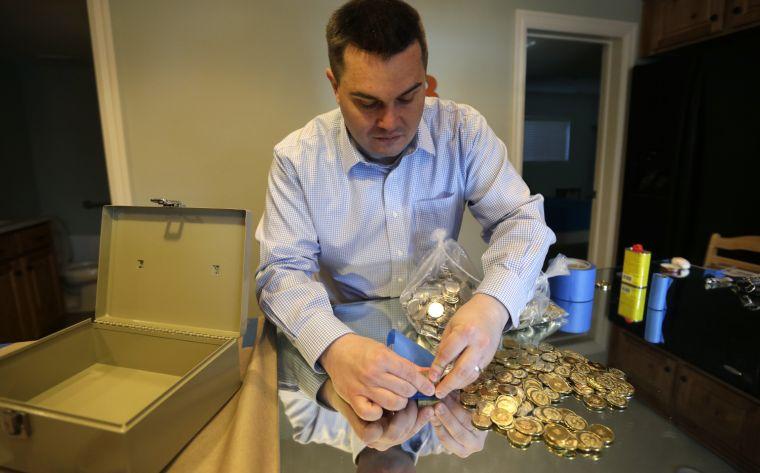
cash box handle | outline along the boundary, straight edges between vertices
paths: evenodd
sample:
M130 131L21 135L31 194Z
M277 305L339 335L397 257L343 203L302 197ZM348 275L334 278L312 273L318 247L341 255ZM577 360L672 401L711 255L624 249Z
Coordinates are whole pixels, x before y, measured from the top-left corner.
M29 418L27 413L12 410L8 409L4 409L1 414L0 421L2 427L2 431L9 436L24 439L31 437L31 431Z

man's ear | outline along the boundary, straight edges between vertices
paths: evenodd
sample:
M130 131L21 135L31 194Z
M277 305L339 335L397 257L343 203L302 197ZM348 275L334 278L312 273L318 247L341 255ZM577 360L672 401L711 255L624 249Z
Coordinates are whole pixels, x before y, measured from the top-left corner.
M326 76L330 82L335 96L337 101L338 95L338 83L331 69L332 68L327 67L325 71Z

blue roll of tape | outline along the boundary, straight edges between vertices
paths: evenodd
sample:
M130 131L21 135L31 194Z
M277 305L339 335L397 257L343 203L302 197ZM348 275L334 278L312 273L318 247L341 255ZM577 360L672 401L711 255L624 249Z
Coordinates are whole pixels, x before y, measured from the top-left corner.
M561 300L571 302L585 302L593 300L594 295L596 272L596 267L591 263L587 261L578 259L568 258L568 268L571 274L563 276L556 276L549 278L550 294L551 299L556 301Z
M667 293L673 281L673 279L661 273L655 273L652 278L649 298L647 306L652 309L659 310L665 310L667 306Z
M430 367L435 359L434 355L405 336L400 332L393 328L387 335L386 344L393 352L419 366L426 367ZM418 392L409 399L418 400L429 400L436 399L435 396L427 396L420 392Z
M666 312L665 310L657 310L649 308L646 314L645 332L644 336L645 340L651 343L656 344L664 343L664 338L662 332L662 327Z
M588 332L591 327L594 300L583 302L574 302L559 300L555 300L556 304L568 312L567 323L560 328L561 332L578 334Z

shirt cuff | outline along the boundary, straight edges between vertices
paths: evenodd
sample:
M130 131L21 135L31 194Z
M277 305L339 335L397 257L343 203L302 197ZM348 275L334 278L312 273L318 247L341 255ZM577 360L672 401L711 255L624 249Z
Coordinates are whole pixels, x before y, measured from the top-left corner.
M320 373L326 373L319 362L319 358L324 352L334 341L342 336L354 332L342 322L336 318L334 314L328 313L317 313L308 317L306 324L299 330L297 335L293 341L294 344L315 372Z
M481 283L474 293L482 293L493 297L503 304L509 314L509 319L503 330L518 326L520 321L519 318L521 313L532 296L534 281L530 281L528 284L511 270L495 267L486 273Z

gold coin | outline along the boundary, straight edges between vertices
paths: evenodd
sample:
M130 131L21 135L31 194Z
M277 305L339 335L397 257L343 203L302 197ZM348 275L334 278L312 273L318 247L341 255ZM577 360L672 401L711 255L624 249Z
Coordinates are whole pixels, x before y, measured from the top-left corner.
M498 390L494 388L490 388L484 387L480 389L479 394L481 398L487 400L491 401L495 401L498 396Z
M518 390L516 386L509 384L500 384L498 387L498 391L501 395L518 396Z
M529 400L534 404L538 406L547 406L551 403L550 399L544 391L540 390L531 390L528 394Z
M570 377L571 381L576 385L587 385L588 383L588 377L585 375L577 371L572 371L569 377Z
M556 410L560 413L563 418L568 415L577 415L573 410L565 408L559 407L555 407Z
M554 373L565 378L569 377L571 373L570 369L566 366L562 365L560 365L555 368Z
M467 407L476 407L481 398L476 394L464 393L460 395L460 403Z
M570 452L574 452L578 448L579 442L575 434L571 432L569 437L560 444L561 447Z
M481 387L480 385L476 384L470 384L461 389L464 393L473 394L477 393Z
M594 389L589 386L573 386L573 391L577 393L580 397L584 397L590 395L594 395L595 392Z
M492 425L492 421L490 417L478 413L472 414L472 425L480 430L488 430Z
M513 376L518 379L523 379L527 377L527 372L522 369L516 369L512 371Z
M505 410L506 409L497 408L492 411L490 416L490 420L500 428L506 430L512 428L514 420L512 414Z
M477 403L476 408L476 413L486 416L490 416L492 412L496 407L495 403L492 401L482 400Z
M575 414L570 414L563 417L563 424L569 428L577 431L584 430L588 427L588 423L584 418L579 416Z
M545 424L549 423L550 422L546 417L543 412L545 408L543 407L538 406L534 408L531 414L531 415L535 417L540 421Z
M625 374L622 370L615 368L608 368L608 373L617 378L621 380L625 380L626 379L626 375Z
M544 392L549 399L551 403L557 403L559 402L561 398L560 394L553 390L545 390Z
M531 417L522 417L514 420L514 428L523 433L527 435L534 436L541 436L543 432L543 424L535 418Z
M530 378L523 380L522 384L523 388L527 391L529 388L540 389L543 387L541 382L535 378Z
M532 441L532 437L517 430L514 429L507 431L506 435L511 445L517 448L526 448L530 445Z
M515 415L519 417L527 416L531 414L534 408L533 404L529 401L523 401L520 405Z
M578 450L588 453L597 453L603 448L604 444L600 437L594 433L589 431L581 431L576 433L578 440Z
M608 427L604 425L598 424L593 424L588 426L587 430L594 433L602 440L605 445L609 445L613 443L615 438L614 432Z
M606 367L602 364L597 362L588 362L588 366L592 369L598 371L606 371Z
M506 370L501 372L496 375L495 379L500 383L506 384L511 383L514 378L513 374L510 372Z
M551 424L546 425L544 429L543 437L546 442L551 445L556 446L561 448L562 443L568 439L571 435L569 431L563 426L553 423L549 423Z
M543 342L545 343L541 343L538 345L538 349L543 352L549 352L554 351L555 348L551 345L551 344Z
M622 410L628 407L628 400L622 395L613 392L606 394L605 399L611 408Z
M520 403L516 398L507 395L503 395L498 398L496 402L496 406L501 409L504 409L512 415L516 413L519 407Z
M562 416L560 412L556 408L550 407L545 407L542 411L544 417L550 422L554 423L558 423L562 422Z
M519 343L512 339L506 338L504 338L502 342L502 346L506 349L511 349L519 347Z
M607 406L607 402L601 397L595 394L590 394L583 397L583 401L586 407L590 408L589 409L597 411L605 409Z

